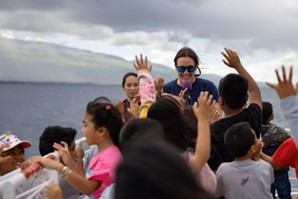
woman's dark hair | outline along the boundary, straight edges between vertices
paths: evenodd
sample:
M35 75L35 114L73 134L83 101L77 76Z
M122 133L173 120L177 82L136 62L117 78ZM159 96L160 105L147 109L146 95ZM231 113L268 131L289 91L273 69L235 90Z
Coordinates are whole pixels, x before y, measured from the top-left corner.
M264 101L262 104L263 109L262 110L263 118L262 123L263 125L267 125L269 123L267 123L269 118L272 116L273 112L272 104L269 102Z
M71 128L67 128L59 126L49 126L45 128L42 134L39 139L39 150L41 155L43 156L53 152L55 150L53 146L54 143L59 143L62 141L66 142L68 145L69 147L74 140L77 133L75 129Z
M177 66L177 62L178 58L183 57L189 57L194 60L195 64L195 66L198 66L200 62L199 58L195 52L195 51L188 47L184 47L180 49L177 53L174 59L175 66Z
M103 103L99 104L93 101L89 102L86 109L86 113L92 117L92 121L96 127L94 128L105 127L107 128L112 139L114 144L119 147L119 137L120 129L122 128L123 124L119 110L112 104L108 103Z
M232 154L234 158L239 158L245 156L248 152L251 147L251 146L255 144L255 140L256 138L248 122L240 122L233 125L225 132L224 141L225 148Z
M129 72L127 73L123 76L122 83L122 84L123 89L126 82L126 80L129 76L133 76L137 78L137 74L133 72Z
M205 199L213 198L199 188L193 172L189 165L182 157L178 155L176 151L168 146L156 142L143 140L139 142L132 143L128 150L124 159L119 165L116 174L115 199L153 199L151 198L160 199L179 199L183 198L192 199L207 198Z
M176 103L171 100L167 98L162 96L150 107L147 116L149 118L155 119L161 123L164 129L164 133L165 141L177 147L182 151L184 151L188 148L189 144L190 141L189 136L185 130L182 113L180 109Z

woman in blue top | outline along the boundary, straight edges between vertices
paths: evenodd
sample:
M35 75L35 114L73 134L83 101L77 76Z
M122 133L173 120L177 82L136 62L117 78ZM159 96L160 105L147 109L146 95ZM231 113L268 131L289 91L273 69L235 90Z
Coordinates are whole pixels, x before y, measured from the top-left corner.
M218 91L214 83L208 80L204 79L198 77L201 73L199 66L199 59L197 55L191 48L187 47L182 47L177 53L174 59L175 67L177 72L178 78L164 85L163 92L168 93L179 96L183 96L185 100L186 104L193 104L198 98L201 91L207 91L211 94L216 101L218 100Z

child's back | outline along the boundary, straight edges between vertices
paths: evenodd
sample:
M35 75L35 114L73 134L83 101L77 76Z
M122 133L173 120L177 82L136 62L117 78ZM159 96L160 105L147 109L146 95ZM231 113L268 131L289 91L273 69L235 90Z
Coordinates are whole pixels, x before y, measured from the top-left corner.
M263 198L261 199L269 198L273 198L270 191L271 187L271 184L274 180L273 169L270 164L262 160L256 161L251 160L243 160L226 163L222 163L218 169L216 174L218 187L217 185L216 195L221 196L225 195L225 198L236 198L238 199L243 198Z
M254 161L253 159L259 152L261 146L248 122L240 122L232 126L225 132L224 143L226 150L230 152L235 159L235 161L227 163L222 163L219 167L216 173L217 183L216 196L228 198L272 198L271 191L271 185L274 180L273 168L270 164L262 160Z

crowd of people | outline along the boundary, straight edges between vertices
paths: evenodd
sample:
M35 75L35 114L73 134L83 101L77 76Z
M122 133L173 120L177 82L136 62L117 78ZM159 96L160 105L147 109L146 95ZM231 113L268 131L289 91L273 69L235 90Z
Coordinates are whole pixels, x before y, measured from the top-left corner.
M39 145L40 155L25 159L25 149L31 146L30 141L20 139L11 133L0 135L0 177L16 169L24 169L31 165L42 165L43 169L15 190L19 194L41 183L49 178L48 169L59 172L59 182L49 184L35 197L42 198L81 198L86 195L92 198L113 199L156 198L164 199L183 198L191 199L206 198L275 198L275 189L280 198L291 198L291 187L288 174L289 167L294 167L298 178L298 155L297 151L298 135L298 103L297 99L298 83L292 83L293 67L289 68L288 75L283 65L281 74L276 70L277 83L266 83L276 91L281 101L282 110L291 132L271 123L274 116L271 102L263 102L260 89L255 81L242 64L237 53L226 47L222 53L224 65L233 69L238 73L231 73L222 78L217 88L211 81L199 77L201 73L199 56L190 47L184 47L178 51L174 59L174 64L178 78L165 84L163 78L159 76L154 80L151 75L152 67L146 57L137 56L134 64L135 72L129 72L123 76L122 86L127 98L114 104L109 101L108 96L96 98L88 103L84 115L82 132L90 149L87 154L75 146L76 129L58 126L48 126L41 135ZM60 154L60 161L41 157L55 151Z

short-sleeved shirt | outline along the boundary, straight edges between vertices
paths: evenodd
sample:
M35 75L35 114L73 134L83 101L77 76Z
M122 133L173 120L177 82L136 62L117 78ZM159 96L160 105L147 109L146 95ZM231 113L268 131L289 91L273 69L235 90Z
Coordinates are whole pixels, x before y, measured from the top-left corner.
M233 125L240 122L247 122L249 123L251 128L255 131L257 137L261 136L260 135L260 131L262 119L262 113L261 109L259 105L253 103L243 110L239 114L229 117L221 119L216 122L215 122L210 126L211 134L215 139L211 139L211 142L214 147L211 148L211 156L208 162L209 165L212 170L216 170L220 164L220 163L225 162L229 162L234 160L230 152L226 151L224 145L224 137L226 130L232 126Z
M192 89L188 91L188 93L191 98L191 103L189 104L192 104L197 101L201 91L207 91L214 96L213 97L217 102L218 98L218 91L214 83L208 80L200 78L196 78L194 83L192 85ZM177 84L177 79L176 79L164 85L163 90L163 92L171 94L178 96L182 88L181 86Z
M225 198L234 199L254 199L258 198L263 199L267 199L272 198L271 189L271 185L274 180L273 169L271 165L263 160L255 161L248 159L249 160L235 161L228 163L222 163L219 167L216 173L217 180L216 197L224 196Z
M92 193L91 198L100 198L101 195L104 189L114 182L116 168L122 157L121 153L117 146L113 145L112 145L107 148L97 154L97 155L93 157L88 166L88 168L86 172L86 177L89 181L90 180L100 181L101 183L97 190Z

